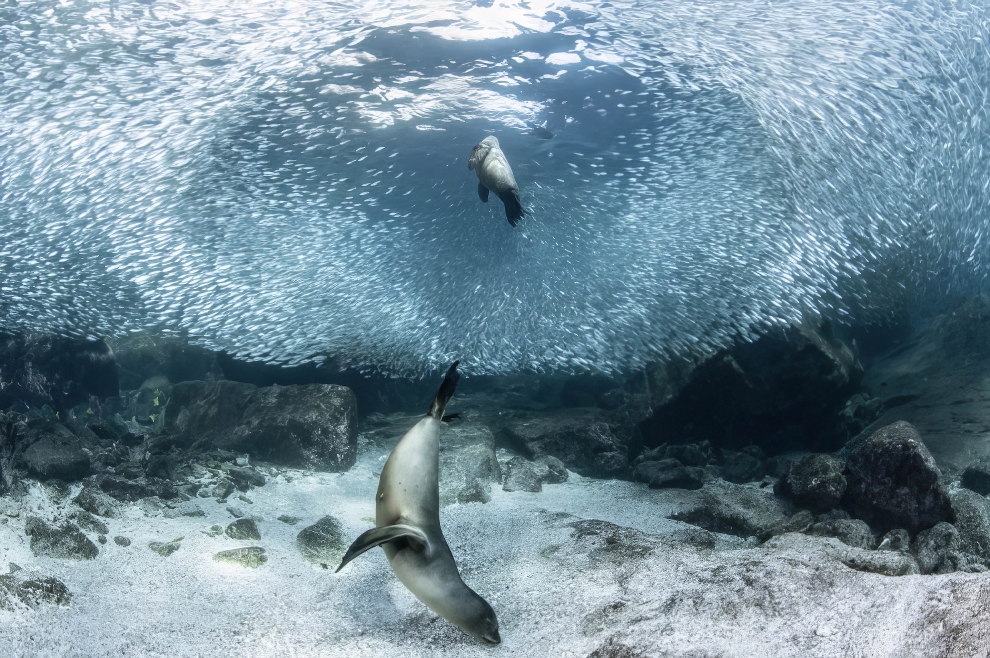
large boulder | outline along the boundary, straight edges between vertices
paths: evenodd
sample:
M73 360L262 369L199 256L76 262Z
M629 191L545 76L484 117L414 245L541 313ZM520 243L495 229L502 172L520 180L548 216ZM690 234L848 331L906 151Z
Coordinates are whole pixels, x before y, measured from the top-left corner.
M961 485L983 496L990 494L990 458L985 457L968 465L961 475Z
M59 525L52 525L36 517L29 517L25 524L25 534L31 538L30 547L35 556L46 556L67 559L94 559L98 554L98 549L74 523L64 522Z
M961 550L986 560L990 561L990 500L967 489L959 489L951 494L951 501L956 517L955 526L959 533Z
M847 482L843 475L844 463L834 456L825 454L815 454L801 457L787 464L785 472L775 485L774 490L775 494L791 498L798 506L806 508L816 514L827 512L838 507L846 490Z
M753 342L742 343L713 353L695 362L679 361L648 368L641 387L649 392L653 414L640 424L643 440L648 445L708 440L717 448L740 450L749 445L756 445L769 455L795 450L833 451L839 448L850 436L843 413L851 396L856 393L863 374L863 368L847 345L832 332L830 325L807 322L802 324L773 328Z
M902 527L914 534L945 521L951 523L954 519L952 505L941 480L941 472L914 427L905 422L898 422L877 431L851 448L846 455L846 478L848 483L843 499L843 507L853 516L864 520L879 532Z
M79 438L63 425L38 418L25 423L18 437L19 444L27 447L18 452L17 465L26 470L28 474L41 480L58 479L69 481L82 478L89 474L91 466L89 453L84 451Z
M357 405L355 396L349 388L331 384L313 384L257 388L252 385L222 380L201 382L186 382L175 385L165 413L165 429L195 449L203 451L219 449L250 454L257 458L289 466L330 471L345 471L355 463L357 448Z
M335 517L328 515L323 517L315 523L301 530L297 536L297 547L305 559L315 564L330 564L338 562L343 556L347 548L348 544L343 527Z
M465 423L458 421L451 424L443 430L440 446L439 464L440 468L440 501L443 506L454 503L489 502L492 484L499 484L502 480L502 469L496 456L494 436L488 428L475 423Z
M577 408L567 408L535 414L524 414L513 416L503 421L496 434L499 441L530 458L550 456L560 459L569 469L586 476L612 477L626 475L629 469L627 448L611 429L607 416L597 409Z
M47 404L57 409L64 410L89 401L93 396L100 398L117 395L119 387L114 355L107 343L43 334L13 334L0 332L0 410L19 402L35 408Z

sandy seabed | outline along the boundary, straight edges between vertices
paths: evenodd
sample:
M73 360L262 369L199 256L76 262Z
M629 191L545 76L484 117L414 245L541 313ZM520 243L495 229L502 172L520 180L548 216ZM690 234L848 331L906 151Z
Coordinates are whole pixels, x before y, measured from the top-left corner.
M760 546L753 540L707 532L665 517L695 500L700 492L649 489L637 483L571 477L565 484L546 485L541 493L493 491L491 503L454 504L441 509L441 522L465 581L489 601L499 615L502 645L482 645L426 609L395 578L380 550L362 556L338 574L306 561L295 546L298 532L327 513L341 519L351 539L372 524L377 476L389 450L372 441L362 441L357 465L344 474L285 473L248 494L255 504L236 503L259 524L262 541L243 542L202 532L212 525L233 521L225 506L211 499L196 500L207 516L170 518L146 514L138 504L125 505L119 518L107 519L110 539L95 560L72 561L32 556L22 525L29 514L51 517L70 513L72 495L57 502L37 485L22 501L20 515L0 525L0 560L62 579L72 593L71 604L0 612L0 656L386 656L561 656L637 657L642 656L990 656L990 573L891 577L850 570L840 560L848 548L837 540L787 533ZM247 545L264 546L269 562L255 569L213 561L216 552ZM147 543L184 537L179 550L165 559L149 549ZM276 520L282 514L302 518L295 527ZM121 548L111 540L118 535L130 538L131 546Z

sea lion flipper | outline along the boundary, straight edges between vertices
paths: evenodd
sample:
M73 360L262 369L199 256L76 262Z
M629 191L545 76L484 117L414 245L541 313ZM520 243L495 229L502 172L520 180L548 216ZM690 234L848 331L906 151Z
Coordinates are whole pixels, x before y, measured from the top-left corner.
M431 405L428 415L432 416L438 420L442 419L444 410L447 403L454 393L459 378L459 374L456 369L460 361L455 361L449 368L441 385Z
M489 196L489 190L483 183L479 181L478 188L478 194L482 202L488 202Z
M429 547L429 540L423 532L414 527L407 525L398 524L389 526L374 528L363 533L351 544L336 571L339 572L344 566L355 558L372 548L388 542L400 539L405 539L413 550L420 552Z
M504 205L507 219L512 226L515 226L525 213L524 209L522 208L521 201L518 190L514 188L511 188L498 194Z

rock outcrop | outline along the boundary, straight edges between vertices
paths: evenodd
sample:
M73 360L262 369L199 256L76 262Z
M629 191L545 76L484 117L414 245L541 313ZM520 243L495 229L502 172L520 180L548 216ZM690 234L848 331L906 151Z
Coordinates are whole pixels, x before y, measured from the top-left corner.
M954 515L949 497L942 483L940 470L914 427L903 421L883 428L851 447L847 452L845 477L848 483L843 499L843 506L855 518L863 519L879 532L902 527L914 534L944 521L953 522Z

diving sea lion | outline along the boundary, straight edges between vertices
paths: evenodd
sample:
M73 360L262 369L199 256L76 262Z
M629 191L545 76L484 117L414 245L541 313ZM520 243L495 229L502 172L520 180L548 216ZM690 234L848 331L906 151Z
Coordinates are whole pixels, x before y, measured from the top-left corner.
M459 377L455 361L447 372L426 416L407 432L392 451L382 471L376 498L376 527L360 535L348 549L337 571L359 555L376 546L381 545L397 577L427 607L477 639L493 644L500 643L497 618L491 606L463 582L440 527L439 518L439 435L445 405L453 394Z
M499 145L498 140L493 136L488 136L473 148L468 164L468 170L475 170L479 179L478 194L482 201L487 203L490 191L494 192L503 202L507 218L511 226L515 226L524 214L517 185L507 160Z

